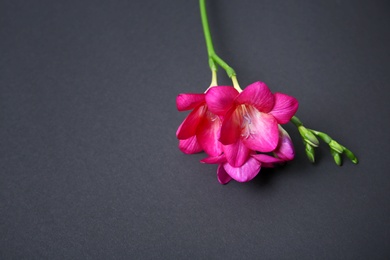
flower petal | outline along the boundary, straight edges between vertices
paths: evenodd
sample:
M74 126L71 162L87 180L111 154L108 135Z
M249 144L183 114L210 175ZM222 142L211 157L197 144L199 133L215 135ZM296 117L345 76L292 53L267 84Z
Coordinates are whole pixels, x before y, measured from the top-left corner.
M224 185L225 184L226 184L231 181L232 178L231 178L225 170L222 163L218 166L217 173L217 177L219 182Z
M182 111L193 109L199 105L205 102L205 94L194 94L191 93L187 94L179 94L176 99L177 110Z
M214 114L207 110L203 119L198 126L197 135L198 140L201 145L206 153L210 156L219 156L222 152L222 145L219 141L220 132L222 123L218 116Z
M204 115L206 111L206 106L204 105L205 106L200 106L194 109L187 117L179 127L179 128L176 134L178 139L182 140L187 139L195 135L199 124L203 118Z
M237 107L237 109L233 107L232 109L227 112L223 120L222 126L221 129L219 141L224 145L227 145L235 143L239 140L241 133L241 126L242 118L240 110L240 107Z
M254 154L251 156L260 162L263 163L271 164L283 162L283 160L279 158L274 157L266 154Z
M238 141L235 143L228 145L223 146L223 150L226 156L228 163L234 167L239 167L243 165L248 159L249 157L250 151L239 138Z
M237 96L238 95L238 91L232 87L228 86L216 86L218 87L213 87L208 90L206 94L206 102L208 106L210 111L215 114L223 116L233 105L234 104L234 100Z
M255 107L260 111L266 113L267 113L273 109L274 105L274 96L264 82L255 82L245 88L239 95L236 100L239 104L244 104L251 105Z
M224 154L221 154L221 155L213 157L208 157L201 160L202 163L211 164L218 164L225 163L227 162L226 157Z
M196 136L194 136L184 140L179 140L179 148L183 153L187 154L191 154L198 153L202 151L202 148L197 140Z
M229 164L230 163L225 163L223 166L227 173L234 179L239 182L246 182L252 180L259 172L261 168L261 163L254 158L249 158L249 159L245 164L240 167L234 167Z
M281 93L276 93L274 94L275 100L275 105L270 113L271 114L275 117L279 124L284 124L288 122L289 122L292 117L296 112L298 108L298 102L294 97Z
M275 151L274 152L278 158L279 158L285 161L289 161L293 159L294 159L295 153L293 144L291 139L288 133L279 125L279 143Z
M246 113L243 117L247 120L243 122L243 127L241 136L244 143L249 149L262 152L269 152L274 150L277 146L279 138L277 121L273 116L265 113L260 112L255 108L250 106L246 106Z

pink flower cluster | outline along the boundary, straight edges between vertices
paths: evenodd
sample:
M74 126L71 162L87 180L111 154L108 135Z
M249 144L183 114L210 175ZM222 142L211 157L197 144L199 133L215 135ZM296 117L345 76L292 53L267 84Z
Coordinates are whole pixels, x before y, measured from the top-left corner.
M256 82L246 87L241 93L231 86L219 86L211 87L205 94L180 94L177 98L177 107L178 111L192 110L179 127L176 134L179 141L179 147L182 152L189 154L205 151L209 156L201 161L211 164L218 164L217 176L220 183L225 184L233 179L239 182L247 182L254 178L259 172L262 167L272 167L276 164L294 159L294 150L292 142L288 134L280 125L289 122L298 109L298 101L293 97L280 93L272 93L264 82Z

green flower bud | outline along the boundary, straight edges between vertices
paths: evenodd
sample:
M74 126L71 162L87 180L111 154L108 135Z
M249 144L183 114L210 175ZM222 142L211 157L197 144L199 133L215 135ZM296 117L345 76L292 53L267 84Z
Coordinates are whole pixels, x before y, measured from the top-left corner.
M332 149L330 149L330 151L334 159L335 163L339 166L343 165L342 164L342 160L340 154L336 151Z
M313 146L310 145L312 144L306 143L305 146L305 151L308 158L310 162L314 163L315 161L315 152Z
M319 143L319 142L315 135L309 130L303 126L299 126L298 129L301 135L305 142L310 144L311 146L318 147Z
M343 153L344 149L343 146L342 146L334 140L331 140L329 143L330 148L339 153Z
M347 157L355 164L359 163L358 162L358 160L356 156L348 149L344 147L344 152Z

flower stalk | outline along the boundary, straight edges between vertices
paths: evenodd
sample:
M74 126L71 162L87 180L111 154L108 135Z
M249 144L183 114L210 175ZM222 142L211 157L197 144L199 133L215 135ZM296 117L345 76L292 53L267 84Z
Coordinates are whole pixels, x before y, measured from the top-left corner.
M217 65L218 65L223 68L226 72L229 78L236 76L236 74L233 68L229 66L226 62L217 55L214 49L209 26L206 9L205 2L205 0L200 0L200 8L202 25L204 33L209 61L209 66L212 71L217 70Z
M318 131L311 129L306 128L300 120L295 116L293 116L290 121L297 127L300 134L305 145L305 150L308 158L311 162L315 162L315 156L314 147L318 147L319 143L318 138L325 142L329 146L331 155L333 156L334 160L337 165L341 166L342 164L341 154L345 154L347 158L351 160L355 164L359 163L357 157L348 149L344 146L340 144L335 140L331 138L328 134Z

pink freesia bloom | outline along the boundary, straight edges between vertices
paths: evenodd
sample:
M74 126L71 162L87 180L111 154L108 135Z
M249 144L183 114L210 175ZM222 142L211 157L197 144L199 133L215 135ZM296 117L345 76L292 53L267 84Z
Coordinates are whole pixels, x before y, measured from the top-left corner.
M298 101L293 97L280 93L272 94L266 84L261 82L255 82L247 87L240 93L235 89L231 87L218 86L212 88L207 92L205 97L208 108L212 113L223 117L223 122L221 127L219 140L223 145L223 150L227 161L232 168L239 168L248 163L251 151L268 152L274 151L278 146L280 138L278 124L284 124L288 122L298 109Z
M220 133L221 121L219 117L209 111L205 99L205 94L179 94L176 100L178 111L193 110L186 118L179 127L176 133L176 135L179 140L179 149L186 154L191 154L200 152L203 150L211 156L219 156L222 152L222 147L218 139Z
M261 167L273 167L275 163L280 163L284 160L277 158L264 154L257 154L252 152L247 160L244 164L239 167L234 167L228 163L227 159L225 154L215 157L209 157L202 160L201 162L212 164L219 164L217 171L217 175L218 181L222 184L227 184L232 179L233 179L239 182L247 182L253 179L260 171Z

